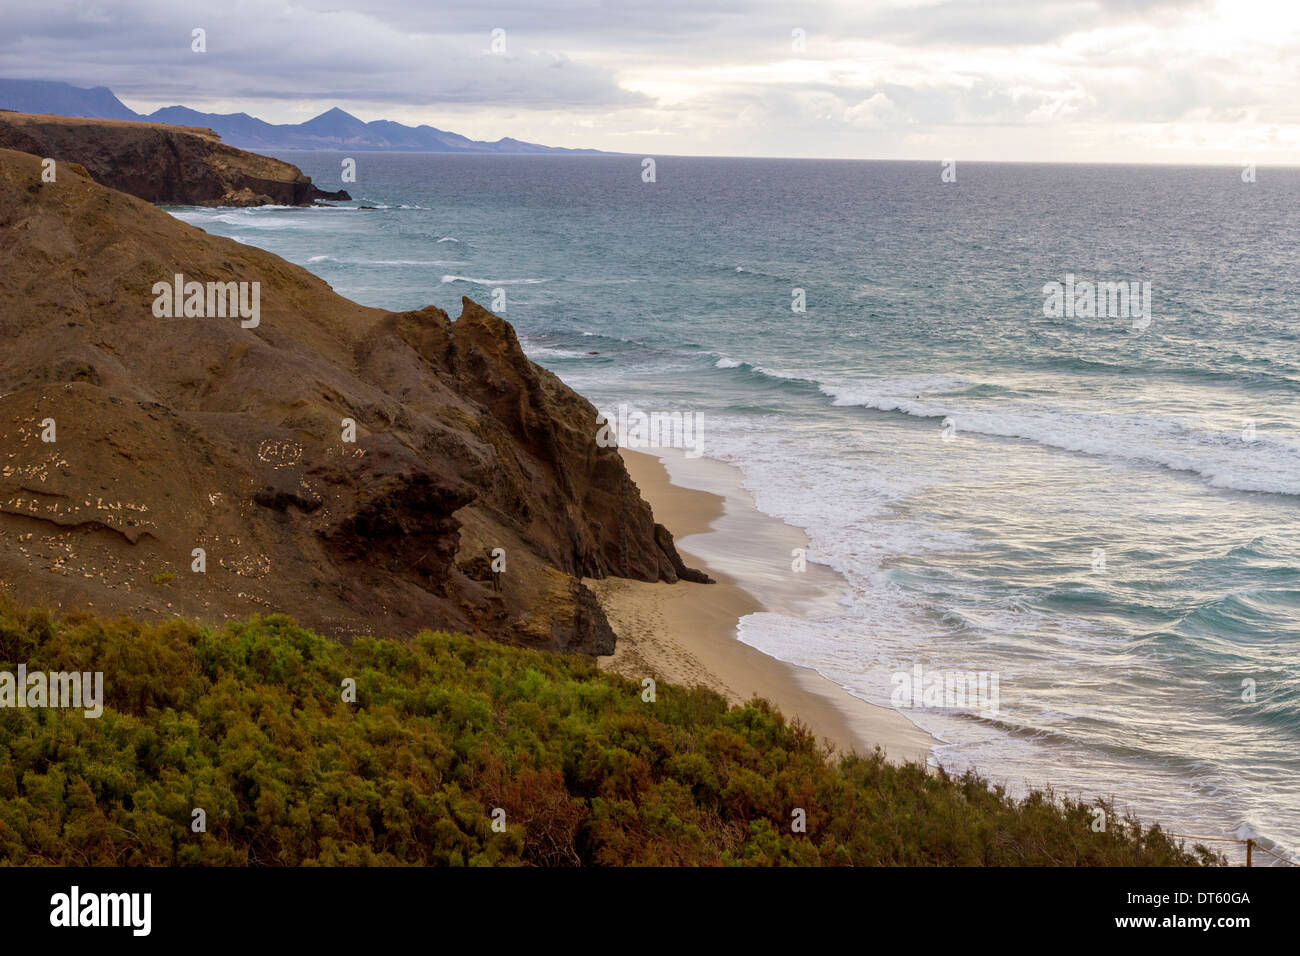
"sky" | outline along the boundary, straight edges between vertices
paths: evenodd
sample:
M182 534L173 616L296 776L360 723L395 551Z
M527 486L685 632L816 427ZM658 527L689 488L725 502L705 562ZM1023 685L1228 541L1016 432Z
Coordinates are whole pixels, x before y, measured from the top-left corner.
M414 0L279 2L275 0L43 0L33 3L0 0L0 76L109 86L130 108L142 112L177 103L208 112L246 112L272 122L299 122L337 105L363 119L432 125L489 141L506 135L533 142L655 155L793 156L830 158L1268 164L1300 165L1300 0L813 0L781 3L768 0L497 0L420 4ZM206 33L206 53L192 50L195 28Z

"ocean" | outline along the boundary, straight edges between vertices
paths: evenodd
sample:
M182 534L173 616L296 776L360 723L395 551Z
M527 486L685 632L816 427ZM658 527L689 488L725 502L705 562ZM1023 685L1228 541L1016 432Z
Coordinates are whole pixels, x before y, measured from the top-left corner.
M434 304L457 316L463 295L495 308L515 326L528 353L600 407L699 415L702 454L738 465L759 509L807 531L809 560L835 568L848 582L838 603L801 615L761 613L742 620L739 638L776 657L815 669L862 699L899 707L900 674L978 674L996 677L995 708L943 699L905 713L943 741L933 759L953 771L972 767L1016 793L1050 784L1058 793L1109 798L1178 834L1255 839L1300 859L1300 275L1300 169L1260 169L1253 183L1237 168L957 163L948 183L940 163L656 158L655 182L643 182L642 158L356 154L357 182L340 184L341 153L281 153L326 189L347 188L356 200L335 209L171 209L209 232L263 247L311 270L352 300L396 311ZM1088 283L1124 283L1126 302L1113 285L1092 310L1081 295ZM1075 295L1053 311L1051 282ZM1239 845L1210 844L1238 861Z

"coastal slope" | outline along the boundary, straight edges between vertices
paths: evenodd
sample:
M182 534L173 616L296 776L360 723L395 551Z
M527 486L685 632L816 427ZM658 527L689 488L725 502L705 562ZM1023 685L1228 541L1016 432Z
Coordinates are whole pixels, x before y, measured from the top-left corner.
M0 591L31 605L213 620L279 610L328 635L407 634L432 626L495 637L535 647L608 654L615 637L583 578L696 579L630 479L617 449L597 446L594 407L526 357L510 325L466 298L457 321L435 307L397 314L350 303L309 272L257 248L206 234L135 197L104 187L73 165L58 163L56 182L44 182L40 156L0 149L0 501ZM179 277L210 290L197 309L210 316L167 317L158 293ZM249 313L213 315L211 284L238 283Z
M308 205L325 200L341 201L351 199L346 191L328 192L320 190L297 166L226 145L212 129L155 123L18 113L0 111L0 147L80 165L99 183L153 203L214 206Z

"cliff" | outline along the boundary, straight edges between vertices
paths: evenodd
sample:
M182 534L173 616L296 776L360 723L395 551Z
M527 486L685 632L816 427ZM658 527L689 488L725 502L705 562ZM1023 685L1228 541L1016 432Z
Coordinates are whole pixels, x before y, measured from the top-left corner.
M212 129L140 122L15 113L0 111L0 147L80 165L99 183L153 203L210 206L309 205L319 200L350 200L346 191L331 193L320 190L294 165L227 146Z
M615 637L582 577L614 574L650 581L702 576L683 567L669 534L657 524L615 449L596 446L595 408L525 356L510 325L466 298L457 321L436 307L395 314L350 303L309 272L257 248L205 234L137 198L106 188L71 165L58 164L56 183L42 182L40 156L0 149L0 474L0 591L26 604L214 620L276 610L336 637L368 632L402 635L430 626L483 634L537 647L609 654ZM162 293L179 275L209 290L189 302L208 316L168 318ZM242 283L252 319L213 310L216 283ZM506 571L494 574L490 554L500 548Z

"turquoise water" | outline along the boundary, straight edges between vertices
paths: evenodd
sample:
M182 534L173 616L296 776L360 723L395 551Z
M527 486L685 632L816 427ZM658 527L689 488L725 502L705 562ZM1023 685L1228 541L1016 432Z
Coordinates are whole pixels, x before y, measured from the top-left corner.
M760 508L808 531L811 559L839 570L848 583L840 607L801 617L762 613L742 621L741 638L773 656L810 666L868 701L890 703L893 674L914 668L998 674L997 714L954 706L907 711L945 742L934 755L947 768L974 767L1017 790L1027 784L1111 797L1181 833L1261 837L1300 854L1300 321L1300 170L1264 170L1248 185L1238 169L958 164L957 183L941 183L939 164L660 158L655 183L642 183L640 157L474 157L360 154L352 208L175 211L189 223L266 248L314 271L347 297L392 310L436 304L457 315L462 294L490 305L495 291L530 354L600 406L700 413L704 454L738 464ZM1044 286L1067 278L1151 282L1151 317L1045 317ZM342 153L285 153L325 188L336 189ZM792 312L793 289L804 289L806 312Z

